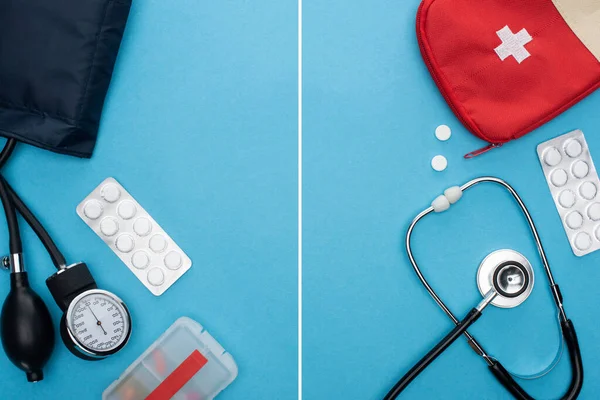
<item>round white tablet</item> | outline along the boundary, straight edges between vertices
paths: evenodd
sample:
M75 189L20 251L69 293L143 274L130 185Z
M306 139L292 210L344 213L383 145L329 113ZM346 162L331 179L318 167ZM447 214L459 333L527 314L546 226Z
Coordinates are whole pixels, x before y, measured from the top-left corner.
M592 244L592 239L590 235L588 233L584 232L579 232L575 237L574 241L575 247L581 251L584 251L590 248Z
M570 190L563 190L559 195L559 203L562 207L566 208L570 208L575 204L576 200L575 194Z
M103 211L103 207L101 203L99 201L95 200L89 200L84 206L84 215L89 218L95 220L99 218L102 215Z
M126 220L130 219L134 217L137 211L136 207L134 203L130 201L124 201L119 204L117 211L119 215L120 216L124 219Z
M447 160L444 156L440 155L436 155L431 161L431 165L433 169L439 172L444 170L446 169L448 164Z
M119 187L116 185L111 183L104 186L101 190L101 195L103 199L110 203L113 203L120 199L121 193Z
M587 181L581 184L579 188L579 192L582 197L587 200L591 200L594 199L597 193L597 189L596 185L592 182Z
M566 216L566 223L569 228L574 229L579 229L583 224L583 216L577 211L573 211Z
M133 229L138 236L146 236L150 233L152 229L152 225L150 220L146 218L142 217L140 218L139 218L134 222Z
M149 242L149 246L155 253L159 253L165 250L165 249L167 245L167 241L165 237L161 235L158 234L151 237Z
M116 234L119 230L119 226L118 222L115 218L111 217L106 217L101 221L100 225L100 229L102 233L106 236L112 236Z
M562 157L559 151L554 147L553 147L546 150L543 155L543 159L546 164L550 166L555 166L561 162L562 158Z
M600 225L598 225L595 229L594 236L595 234L596 239L600 241Z
M589 172L589 166L585 161L579 160L574 162L571 168L572 172L575 177L580 179L583 178L587 176Z
M176 270L177 269L181 266L182 262L182 258L180 254L179 253L175 251L171 251L166 255L164 259L164 263L166 267L172 270Z
M571 139L565 144L564 148L565 152L569 157L574 158L579 156L582 152L582 146L580 142L576 139Z
M118 236L115 242L115 245L117 249L121 252L126 253L130 252L134 249L135 245L135 243L134 238L127 234L123 234L123 235Z
M441 141L447 141L451 136L451 130L449 126L445 125L441 125L436 128L435 133L436 138Z
M557 187L561 187L565 185L566 184L568 180L568 176L567 172L563 169L556 169L551 173L550 178L553 185Z
M587 212L588 216L591 220L596 221L600 220L600 203L593 203L588 207Z
M138 251L134 253L132 257L132 261L131 261L133 266L138 269L142 269L146 268L149 264L150 263L150 259L147 253L143 251Z
M147 278L149 283L154 286L160 286L164 281L164 274L160 268L156 267L153 267L148 273Z

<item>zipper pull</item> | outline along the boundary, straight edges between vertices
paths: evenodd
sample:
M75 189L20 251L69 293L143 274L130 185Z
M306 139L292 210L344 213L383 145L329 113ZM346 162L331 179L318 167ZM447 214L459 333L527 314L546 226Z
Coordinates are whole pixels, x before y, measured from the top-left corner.
M494 143L490 143L490 144L484 147L466 154L464 157L466 159L471 159L478 156L483 154L495 148L499 148L503 145L502 143L498 144Z

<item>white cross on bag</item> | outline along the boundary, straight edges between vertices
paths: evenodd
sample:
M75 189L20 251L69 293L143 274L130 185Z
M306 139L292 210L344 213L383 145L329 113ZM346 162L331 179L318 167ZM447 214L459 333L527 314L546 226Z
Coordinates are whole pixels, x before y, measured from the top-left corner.
M507 26L496 32L503 43L494 50L502 61L503 61L512 55L520 65L525 59L530 57L531 55L524 46L533 40L531 36L525 28L524 28L516 34L513 33L508 26Z

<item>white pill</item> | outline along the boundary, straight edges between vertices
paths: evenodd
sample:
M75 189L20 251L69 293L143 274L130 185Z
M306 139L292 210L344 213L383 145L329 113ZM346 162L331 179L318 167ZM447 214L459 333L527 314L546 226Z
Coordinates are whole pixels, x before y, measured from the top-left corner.
M589 171L589 166L585 161L579 160L574 162L571 168L572 173L575 177L580 179L585 177L588 175Z
M89 218L95 220L99 218L102 215L103 211L103 207L101 203L99 201L95 200L89 200L84 206L84 215Z
M574 229L579 229L583 224L583 216L577 211L573 211L566 216L566 223L569 228Z
M588 207L587 212L588 216L591 220L596 221L600 220L600 203L593 203Z
M553 171L550 176L552 184L557 187L561 187L565 185L566 184L568 180L568 176L567 172L563 169L558 169L554 171Z
M559 204L565 208L570 208L575 204L576 200L575 194L570 190L565 190L559 194Z
M440 195L433 201L431 205L435 212L437 213L442 212L448 210L450 206L450 202L449 201L444 195Z
M140 236L146 236L150 233L152 229L152 225L150 220L146 218L142 217L137 219L134 223L133 228L136 234Z
M447 141L451 136L451 128L446 125L441 125L436 128L435 133L436 138L441 141Z
M148 273L147 278L149 283L154 286L160 286L164 281L164 274L160 268L156 267L153 267Z
M116 234L119 230L119 226L118 221L114 218L110 217L106 217L101 221L100 225L100 229L102 233L106 236L112 236Z
M132 264L135 268L139 269L143 269L147 267L150 263L150 259L147 253L143 251L138 251L133 254L132 259Z
M120 190L118 186L113 184L106 184L101 190L101 195L103 199L110 203L113 203L120 199L121 194Z
M179 253L175 251L171 251L166 255L164 259L164 263L166 267L172 270L176 270L177 269L181 266L182 262L182 258L180 254Z
M164 236L158 234L151 237L149 242L149 246L154 252L159 253L165 250L166 246L167 246L167 242Z
M447 160L444 156L440 155L436 155L431 161L431 165L433 169L439 172L444 170L446 169L448 164Z
M455 204L461 198L463 193L460 187L456 186L455 187L451 187L447 189L444 191L444 195L448 200L450 204Z
M574 243L576 248L582 251L584 251L590 248L592 244L592 239L588 233L584 232L580 232L575 236Z
M591 200L594 199L597 193L597 189L596 185L592 182L587 181L589 182L584 182L579 188L579 192L582 197L587 200Z
M134 238L127 234L123 234L123 235L118 236L115 242L115 245L120 252L126 253L130 252L134 249L135 245L135 243Z
M561 162L562 158L562 157L559 151L554 147L548 149L544 152L543 157L545 163L550 166L555 166Z
M594 232L596 239L600 241L600 225L598 225L595 229L595 234Z
M130 219L134 217L137 211L136 207L134 203L130 201L124 201L119 204L117 212L118 212L119 216L126 220Z
M564 148L567 155L572 158L578 157L582 152L582 146L580 142L576 139L571 139L566 143Z

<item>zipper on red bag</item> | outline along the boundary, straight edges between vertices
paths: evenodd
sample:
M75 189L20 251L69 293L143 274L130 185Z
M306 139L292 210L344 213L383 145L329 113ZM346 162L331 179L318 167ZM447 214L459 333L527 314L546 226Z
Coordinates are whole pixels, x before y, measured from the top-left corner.
M466 159L471 159L478 156L488 152L489 151L500 147L504 144L502 143L491 143L484 147L468 153L464 155L465 160Z
M463 117L461 112L459 112L445 91L430 60L427 52L423 47L422 43L423 43L421 32L421 20L422 10L426 1L424 0L420 5L417 14L417 38L420 50L426 65L436 85L453 112L462 124L470 128L470 125ZM504 143L491 143L484 147L468 153L463 157L466 159L470 159L478 156L496 148L501 147Z

